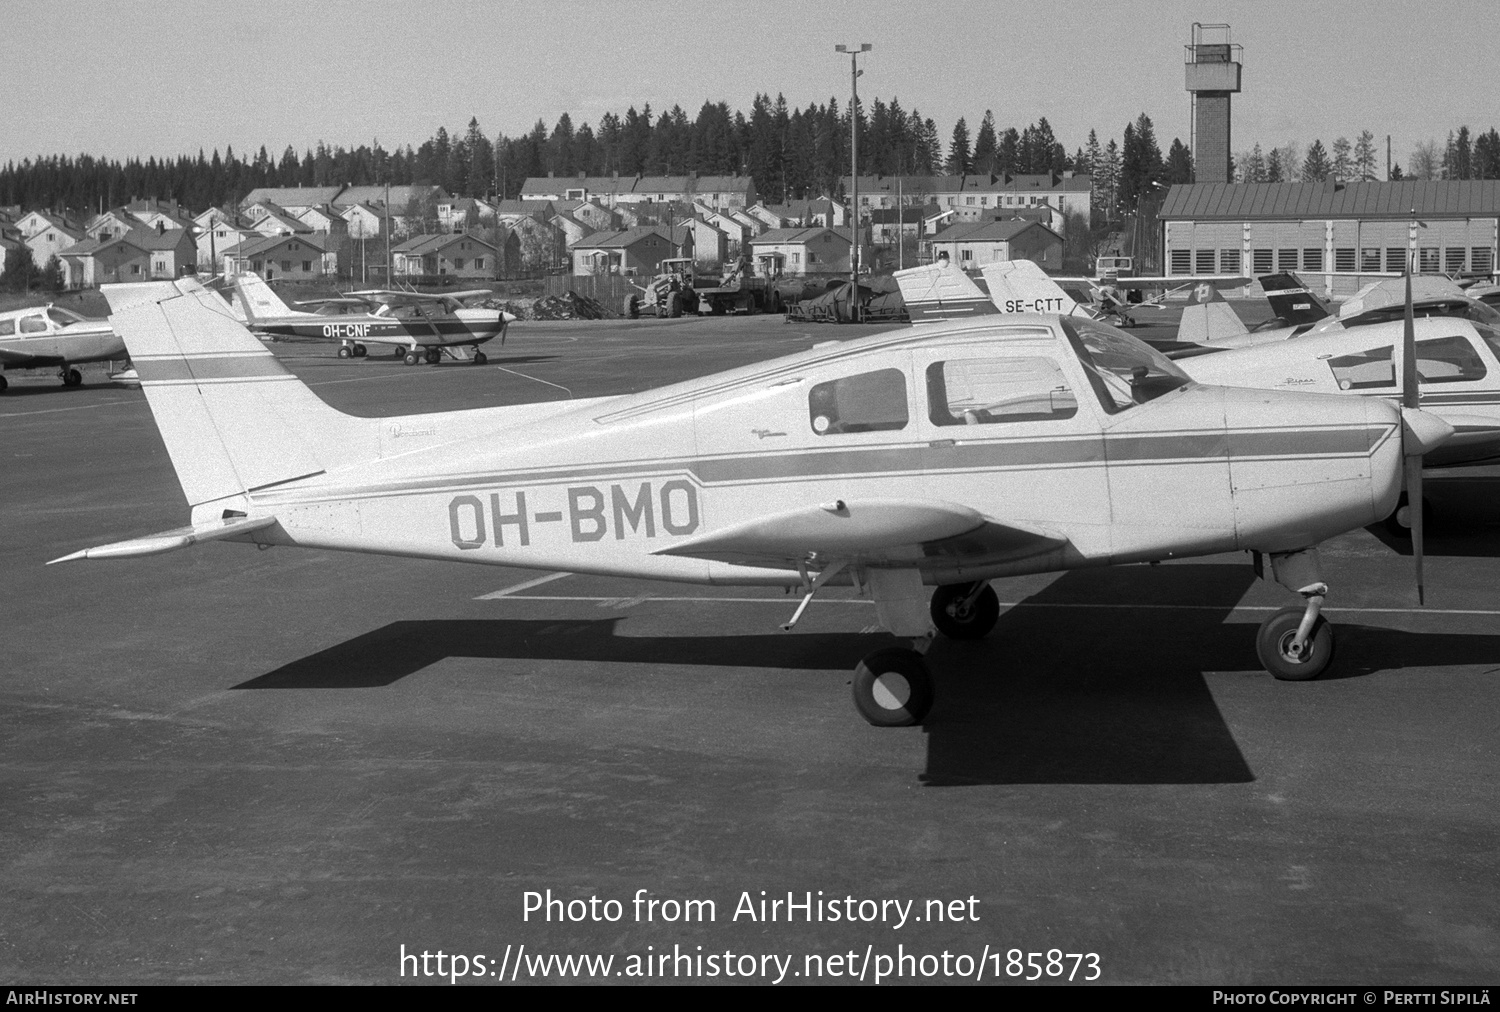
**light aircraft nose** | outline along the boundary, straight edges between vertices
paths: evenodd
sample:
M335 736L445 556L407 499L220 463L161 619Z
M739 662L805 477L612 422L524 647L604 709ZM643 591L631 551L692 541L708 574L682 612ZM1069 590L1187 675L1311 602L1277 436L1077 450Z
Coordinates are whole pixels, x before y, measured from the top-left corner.
M499 332L510 322L516 318L512 315L502 311L488 309L462 308L456 312L457 317L466 324L478 330L487 331L492 335Z

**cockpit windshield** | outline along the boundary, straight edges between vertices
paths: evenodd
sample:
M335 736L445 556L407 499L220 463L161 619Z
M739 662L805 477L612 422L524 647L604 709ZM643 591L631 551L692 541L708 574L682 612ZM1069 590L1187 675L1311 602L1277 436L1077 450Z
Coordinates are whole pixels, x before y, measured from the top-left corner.
M83 317L70 311L50 305L47 309L47 314L57 326L64 327L83 321Z
M1166 357L1142 342L1108 325L1079 317L1061 317L1060 322L1105 410L1114 413L1145 403L1190 383L1191 379Z

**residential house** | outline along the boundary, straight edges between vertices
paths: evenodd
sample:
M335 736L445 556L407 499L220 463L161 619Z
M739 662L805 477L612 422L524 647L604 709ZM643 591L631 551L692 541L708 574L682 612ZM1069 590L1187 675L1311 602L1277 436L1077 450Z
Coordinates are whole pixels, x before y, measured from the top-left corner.
M60 258L66 288L93 288L105 283L140 282L150 279L151 252L138 244L136 239L156 233L142 229L132 238L128 235L116 235L106 239L86 238L63 251Z
M862 217L875 208L888 208L903 204L935 204L954 211L955 221L979 221L986 211L994 208L1013 209L1047 206L1055 213L1048 225L1061 233L1066 214L1089 215L1092 202L1093 182L1087 173L1037 174L996 175L988 174L953 175L867 176L859 178L858 186ZM849 192L852 179L844 177L845 193Z
M595 231L605 231L616 230L622 227L622 220L619 214L592 201L566 200L554 201L554 207L557 212L571 215L575 219L583 223Z
M289 212L277 211L269 211L254 219L252 229L263 236L303 234L310 234L315 231L310 225L292 216Z
M39 268L44 267L52 256L60 256L62 251L74 245L86 237L82 229L62 216L42 211L36 211L23 216L16 224L23 244L31 249L34 264Z
M946 256L950 263L965 269L977 268L992 262L1028 259L1047 269L1057 270L1062 267L1063 237L1046 225L1032 220L1014 218L1006 220L983 222L957 222L923 243L933 260Z
M191 231L185 228L168 229L159 227L153 228L143 226L132 230L124 239L149 252L150 256L149 272L152 279L172 279L194 272L197 262L197 248Z
M366 239L380 236L385 226L386 212L384 206L367 203L358 203L343 208L341 213L347 224L348 235L355 239Z
M411 280L445 277L479 280L494 280L497 273L499 252L494 245L470 234L460 232L419 236L404 241L392 249L394 275Z
M592 177L581 175L574 177L530 177L522 184L521 199L572 200L594 200L612 210L625 203L652 202L656 203L701 201L715 208L742 208L755 203L757 198L753 180L747 176L701 176L695 172L684 176Z
M674 229L663 226L642 226L620 230L595 233L575 245L572 250L572 274L577 275L613 274L649 277L657 275L662 260L692 255L692 230L686 228Z
M122 236L138 225L139 221L122 208L114 208L96 215L85 224L84 232L88 238L104 241Z
M211 224L223 221L233 223L237 221L237 216L231 211L221 207L210 207L192 218L193 227L201 231L207 230Z
M866 217L871 229L873 244L893 246L901 239L918 240L928 234L924 227L926 220L937 217L950 218L952 213L942 211L936 204L924 207L874 208L869 211Z
M149 199L133 201L124 207L127 213L148 227L156 230L189 229L194 225L190 214L174 200L162 200Z
M337 201L341 194L352 188L340 186L299 187L263 187L252 189L240 202L241 209L247 211L256 204L269 203L280 209L291 212L333 203L348 203L354 201Z
M3 276L12 257L20 251L22 245L20 241L9 239L0 234L0 278Z
M588 236L600 231L578 220L569 214L560 212L550 219L548 223L561 231L563 235L564 247L569 250L578 242Z
M249 239L221 253L225 275L232 276L252 270L266 280L314 280L337 276L340 269L337 250L326 248L327 237L305 233L292 235L265 235Z
M541 221L550 220L556 213L556 208L551 200L501 200L494 204L497 220L510 226L523 217L533 217Z
M197 231L195 241L197 263L210 271L222 262L221 254L249 238L255 238L262 235L248 225L237 224L226 215L216 218L205 218L213 224Z
M721 268L729 262L728 236L711 222L699 217L688 217L677 220L676 225L693 230L693 254L696 265Z
M517 234L522 256L515 271L538 271L555 268L567 262L568 248L566 242L566 233L551 220L544 220L530 214L511 217L504 215L499 223Z
M497 219L496 207L487 201L469 197L457 198L448 197L437 204L438 219L443 232L467 232L479 227L486 227L494 225Z
M341 239L348 234L349 224L331 205L322 205L317 207L302 209L291 216L310 228L313 233L326 235L335 240Z
M362 203L377 204L388 204L393 210L404 210L414 198L424 201L431 197L437 204L452 200L451 195L439 187L427 185L360 185L343 187L335 197L317 203L330 203L340 208Z
M792 276L814 274L849 274L851 267L851 234L848 228L838 229L819 226L811 228L791 228L770 230L750 240L749 246L756 264L762 264L769 260L783 274ZM871 248L866 240L861 246L860 261L863 266L873 263Z

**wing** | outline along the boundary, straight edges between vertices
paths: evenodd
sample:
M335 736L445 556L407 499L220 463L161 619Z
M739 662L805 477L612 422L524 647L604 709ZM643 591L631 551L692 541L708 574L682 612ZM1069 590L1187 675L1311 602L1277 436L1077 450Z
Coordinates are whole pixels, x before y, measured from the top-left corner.
M7 368L37 368L64 364L65 359L61 356L53 355L40 355L28 353L9 348L0 347L0 367Z
M1227 274L1207 274L1203 275L1182 275L1170 277L1156 276L1133 276L1103 281L1095 278L1095 283L1106 283L1114 287L1123 289L1160 286L1164 285L1180 287L1202 283L1208 283L1225 287L1235 287L1249 284L1253 280L1250 276Z
M871 499L851 502L839 501L756 518L655 552L753 566L791 568L814 561L820 566L836 562L877 565L963 564L972 565L1018 559L1060 550L1067 544L1067 538L1030 524L998 522L962 505L940 501Z
M344 305L368 307L377 303L370 299L353 296L343 296L297 301L293 305L316 307Z

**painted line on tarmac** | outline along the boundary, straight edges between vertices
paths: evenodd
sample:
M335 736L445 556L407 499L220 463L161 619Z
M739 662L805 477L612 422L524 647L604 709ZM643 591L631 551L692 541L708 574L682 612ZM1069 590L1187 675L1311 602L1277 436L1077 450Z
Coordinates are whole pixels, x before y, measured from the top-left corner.
M0 413L0 417L27 417L55 413L80 411L125 404L144 403L135 399L121 399L91 404L61 408L45 409L31 411Z
M1226 612L1274 612L1293 605L1237 605L1227 608L1220 605L1084 603L1023 601L1019 602L998 602L1001 608L1038 608L1116 610L1181 610ZM474 600L506 599L521 601L545 601L617 604L625 599L615 596L526 595L517 592L568 574L557 574L550 577L479 597ZM1325 607L1321 611L1346 613L1472 616L1500 616L1500 609L1462 609L1366 607ZM628 599L632 603L725 603L746 604L761 603L786 604L791 597L644 596ZM818 604L873 605L874 601L858 598L831 598L818 600Z
M568 572L557 572L552 574L521 583L516 585L476 597L474 600L492 600L514 595L522 591L528 590L554 581L572 575Z

